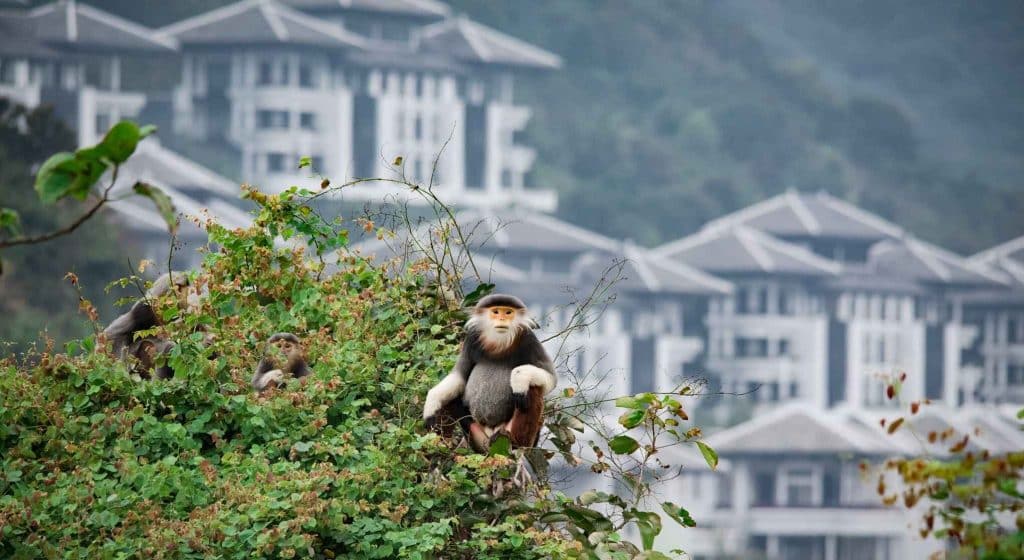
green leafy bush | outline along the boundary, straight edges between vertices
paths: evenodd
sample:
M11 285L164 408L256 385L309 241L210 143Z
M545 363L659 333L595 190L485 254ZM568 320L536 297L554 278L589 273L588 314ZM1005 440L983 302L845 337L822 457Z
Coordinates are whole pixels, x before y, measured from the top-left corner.
M166 359L176 373L170 381L142 382L103 349L104 341L94 336L67 344L62 354L51 348L29 362L0 361L0 557L155 558L343 557L348 558L665 558L651 548L662 523L659 514L638 510L638 501L597 493L573 500L551 490L542 478L554 450L539 453L543 465L535 481L516 484L527 459L518 452L475 455L421 429L422 395L453 366L465 316L461 305L448 296L460 287L428 273L429 264L374 263L345 250L349 232L320 218L309 204L318 194L293 188L280 195L246 192L261 208L252 228L234 231L207 222L210 238L201 270L192 273L192 283L205 293L198 310L169 295L153 303L164 324L153 330L177 343ZM276 331L291 331L304 339L315 374L259 396L248 385L264 339ZM647 394L625 402L624 427L664 436L686 418L675 399ZM640 466L658 451L653 442L642 444L623 434L610 441L608 454L637 455ZM560 411L551 417L559 451L577 465L568 415ZM630 522L639 527L644 553L617 534ZM681 524L694 525L686 510L667 503L663 509ZM587 507L606 503L617 517ZM341 255L328 272L324 256ZM645 489L645 478L638 475L631 486Z

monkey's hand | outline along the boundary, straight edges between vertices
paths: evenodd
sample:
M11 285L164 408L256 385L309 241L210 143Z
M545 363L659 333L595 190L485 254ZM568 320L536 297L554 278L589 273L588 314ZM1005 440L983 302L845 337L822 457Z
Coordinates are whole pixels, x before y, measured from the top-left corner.
M257 389L261 391L269 387L274 386L274 387L278 386L283 379L285 374L281 369L275 369L265 373L259 380Z
M512 401L517 409L523 410L529 407L530 403L529 390L531 386L541 387L544 395L554 388L555 381L553 375L548 371L530 364L514 367L510 374L510 383L512 391Z

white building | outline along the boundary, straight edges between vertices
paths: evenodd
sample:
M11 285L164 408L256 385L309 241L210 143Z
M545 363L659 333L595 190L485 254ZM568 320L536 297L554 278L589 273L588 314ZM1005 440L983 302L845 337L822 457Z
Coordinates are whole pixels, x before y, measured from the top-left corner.
M152 30L111 14L72 0L60 0L29 10L0 13L0 95L28 107L34 107L43 103L52 104L77 132L80 145L93 144L117 121L136 117L146 103L145 94L123 88L122 63L126 57L171 58L177 47L173 40L154 36Z
M433 184L446 202L467 206L504 206L515 203L550 212L557 202L553 192L528 188L527 176L536 155L515 139L530 118L530 109L514 104L514 80L521 71L559 68L559 57L462 17L451 17L446 5L431 1L355 2L246 0L166 26L156 36L180 43L183 61L181 82L174 94L173 113L174 131L198 141L225 142L238 151L240 178L272 191L294 184L315 184L324 176L339 184L357 178L404 178L416 184ZM406 191L395 184L377 183L351 188L347 197L378 200ZM316 177L296 166L302 156L311 156Z

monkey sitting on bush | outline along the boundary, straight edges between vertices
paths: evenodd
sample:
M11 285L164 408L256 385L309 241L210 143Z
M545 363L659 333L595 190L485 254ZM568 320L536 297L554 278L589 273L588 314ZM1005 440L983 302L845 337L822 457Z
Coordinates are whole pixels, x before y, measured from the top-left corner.
M267 340L264 347L263 356L256 368L252 381L253 388L258 392L280 385L288 375L294 378L301 378L309 375L313 372L308 366L303 346L299 338L291 333L281 332L273 335Z
M145 379L150 378L151 373L161 380L173 377L174 372L168 365L156 366L158 356L165 356L175 347L174 342L162 336L148 336L138 339L134 338L137 332L150 329L163 323L157 316L152 306L153 301L174 290L178 292L187 292L185 298L188 307L198 306L198 294L187 290L191 284L188 278L183 272L173 272L160 276L146 292L144 297L135 302L130 309L112 322L104 329L103 334L114 353L122 359L133 359L132 372Z

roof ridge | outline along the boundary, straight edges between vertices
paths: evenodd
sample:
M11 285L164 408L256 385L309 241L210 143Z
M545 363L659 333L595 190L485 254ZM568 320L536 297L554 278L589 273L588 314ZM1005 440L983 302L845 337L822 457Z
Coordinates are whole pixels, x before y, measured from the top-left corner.
M543 61L547 64L554 67L560 67L562 63L561 57L542 48L470 19L466 18L466 22L477 32L487 35L489 39L505 46L513 50L526 51L526 53L534 57Z
M765 271L770 272L775 269L775 264L771 256L758 245L759 241L754 239L749 228L739 229L743 226L737 226L734 233L741 245L746 251L758 264Z
M829 259L817 255L803 247L777 238L769 234L759 230L745 226L741 226L751 234L759 238L759 242L800 261L833 274L838 274L841 269L841 265Z
M646 257L633 247L623 246L623 254L626 259L634 263L634 266L647 288L653 291L657 291L661 289L661 284L654 273L650 269L646 262Z
M175 35L184 31L190 30L244 12L252 7L261 3L266 0L240 0L237 2L219 7L178 21L156 29L158 35Z
M343 27L334 23L316 18L298 10L294 9L275 0L268 0L273 2L278 17L289 18L297 23L304 25L322 33L327 34L341 41L350 43L359 47L363 47L367 44L363 38L347 30Z
M710 221L705 224L701 229L710 229L730 227L737 225L741 225L744 220L759 216L776 209L776 207L787 205L786 193L781 193L766 199L752 204Z
M80 14L102 22L131 34L135 35L147 41L157 43L171 50L177 50L177 42L172 38L160 37L153 29L135 22L108 12L101 10L90 5L79 2L77 5L76 11Z
M801 223L808 231L811 235L820 233L821 229L821 225L806 206L801 197L796 191L788 190L786 193L786 197L791 209Z
M618 248L618 243L613 239L596 232L539 212L534 213L527 213L524 217L524 221L529 220L537 221L552 227L561 228L564 233L573 237L580 241L598 246L603 249L615 252Z
M268 1L262 1L259 7L260 12L271 29L279 41L285 42L289 40L289 33L287 28L281 20L280 16L276 13L274 5Z
M864 210L846 201L833 196L823 191L819 191L816 195L819 200L833 210L863 224L873 228L886 235L897 238L903 236L903 229L891 222Z
M1005 257L1006 253L1014 251L1018 249L1024 249L1024 235L1008 240L965 258L969 261L982 261L992 258Z
M665 259L654 260L654 256L650 250L646 250L647 257L653 259L653 265L663 268L672 273L687 277L696 282L711 287L716 290L723 293L732 293L734 289L732 283L708 273L690 265L677 260Z

